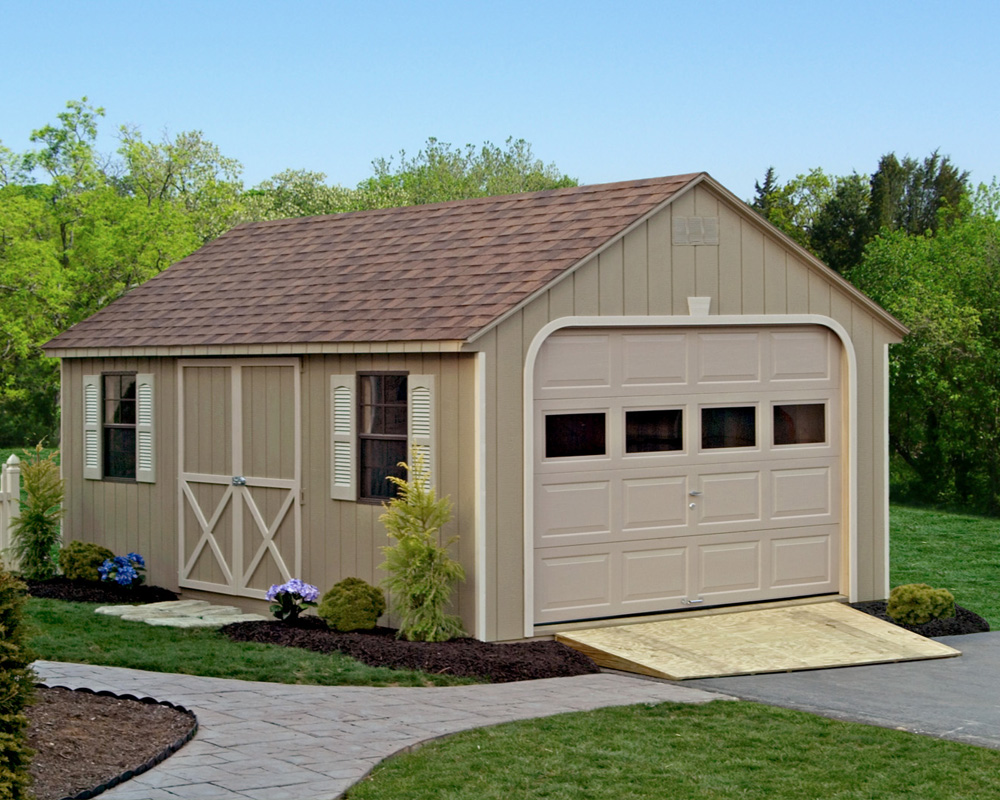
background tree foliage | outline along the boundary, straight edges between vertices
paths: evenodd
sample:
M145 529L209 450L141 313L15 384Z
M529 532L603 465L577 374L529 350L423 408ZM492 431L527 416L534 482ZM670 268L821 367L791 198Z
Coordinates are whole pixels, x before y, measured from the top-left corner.
M33 149L18 154L0 144L0 446L20 446L58 437L58 364L42 355L41 344L88 316L239 223L424 203L575 185L576 181L536 158L525 140L508 139L503 148L490 144L458 148L431 138L416 156L374 160L372 176L353 188L327 184L325 174L303 170L285 170L249 189L243 186L241 163L226 156L198 130L150 141L134 125L120 128L116 154L98 154L95 145L103 110L84 99L70 101L54 122L30 133Z

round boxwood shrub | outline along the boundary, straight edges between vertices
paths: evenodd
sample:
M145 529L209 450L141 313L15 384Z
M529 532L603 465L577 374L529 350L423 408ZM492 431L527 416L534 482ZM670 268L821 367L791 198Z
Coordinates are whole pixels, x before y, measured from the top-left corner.
M101 578L98 569L106 560L114 559L114 553L109 549L94 543L74 541L64 547L60 553L59 562L65 577L72 580L99 581Z
M347 632L357 630L368 630L374 628L379 617L385 612L386 604L382 591L358 578L350 577L339 582L324 594L317 609L317 613L333 629L340 632Z
M953 594L946 589L935 589L923 583L898 586L891 591L887 606L887 613L894 621L908 625L921 625L931 621L955 616L955 604Z

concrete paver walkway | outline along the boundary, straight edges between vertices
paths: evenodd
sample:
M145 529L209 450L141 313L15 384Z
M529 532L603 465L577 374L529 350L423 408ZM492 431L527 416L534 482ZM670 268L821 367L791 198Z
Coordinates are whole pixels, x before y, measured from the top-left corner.
M232 800L239 797L260 800L329 800L338 797L386 757L427 740L466 729L567 712L611 706L670 701L702 703L726 696L681 686L615 674L602 674L501 684L427 688L325 687L287 685L178 675L119 668L38 661L34 669L45 684L151 697L183 705L198 715L199 735L166 761L102 795L110 800Z

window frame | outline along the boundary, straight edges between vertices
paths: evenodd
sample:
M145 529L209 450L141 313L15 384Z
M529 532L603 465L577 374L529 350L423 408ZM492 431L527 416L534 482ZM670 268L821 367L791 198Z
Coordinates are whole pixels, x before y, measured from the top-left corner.
M118 370L100 373L100 399L101 405L100 426L101 448L101 480L111 482L138 483L138 371ZM107 404L109 400L106 389L106 377L119 377L119 390L121 377L133 377L135 389L135 397L126 399L134 405L133 423L123 423L107 422ZM107 446L106 433L108 429L127 430L133 430L133 474L130 476L108 475L110 460L109 455L111 450ZM124 398L113 398L113 401L120 403Z
M356 428L357 453L356 476L358 482L357 493L357 502L362 504L381 505L397 496L396 487L392 483L392 493L387 496L366 494L366 484L364 479L366 462L364 443L368 441L403 441L405 458L409 458L408 453L410 438L410 390L409 371L401 370L368 370L357 372L355 411L357 423ZM404 377L406 382L403 394L406 400L401 404L391 404L397 407L401 405L404 410L405 430L403 434L367 433L363 431L364 412L367 407L384 406L390 405L385 403L365 404L363 387L365 380L373 377Z

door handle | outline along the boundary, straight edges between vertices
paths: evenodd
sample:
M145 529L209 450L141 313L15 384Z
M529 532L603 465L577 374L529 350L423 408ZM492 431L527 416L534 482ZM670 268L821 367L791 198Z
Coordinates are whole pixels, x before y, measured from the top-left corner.
M702 496L703 492L699 490L693 490L689 492L689 495L693 497Z
M237 486L246 486L246 478L242 476L232 476L232 485Z

